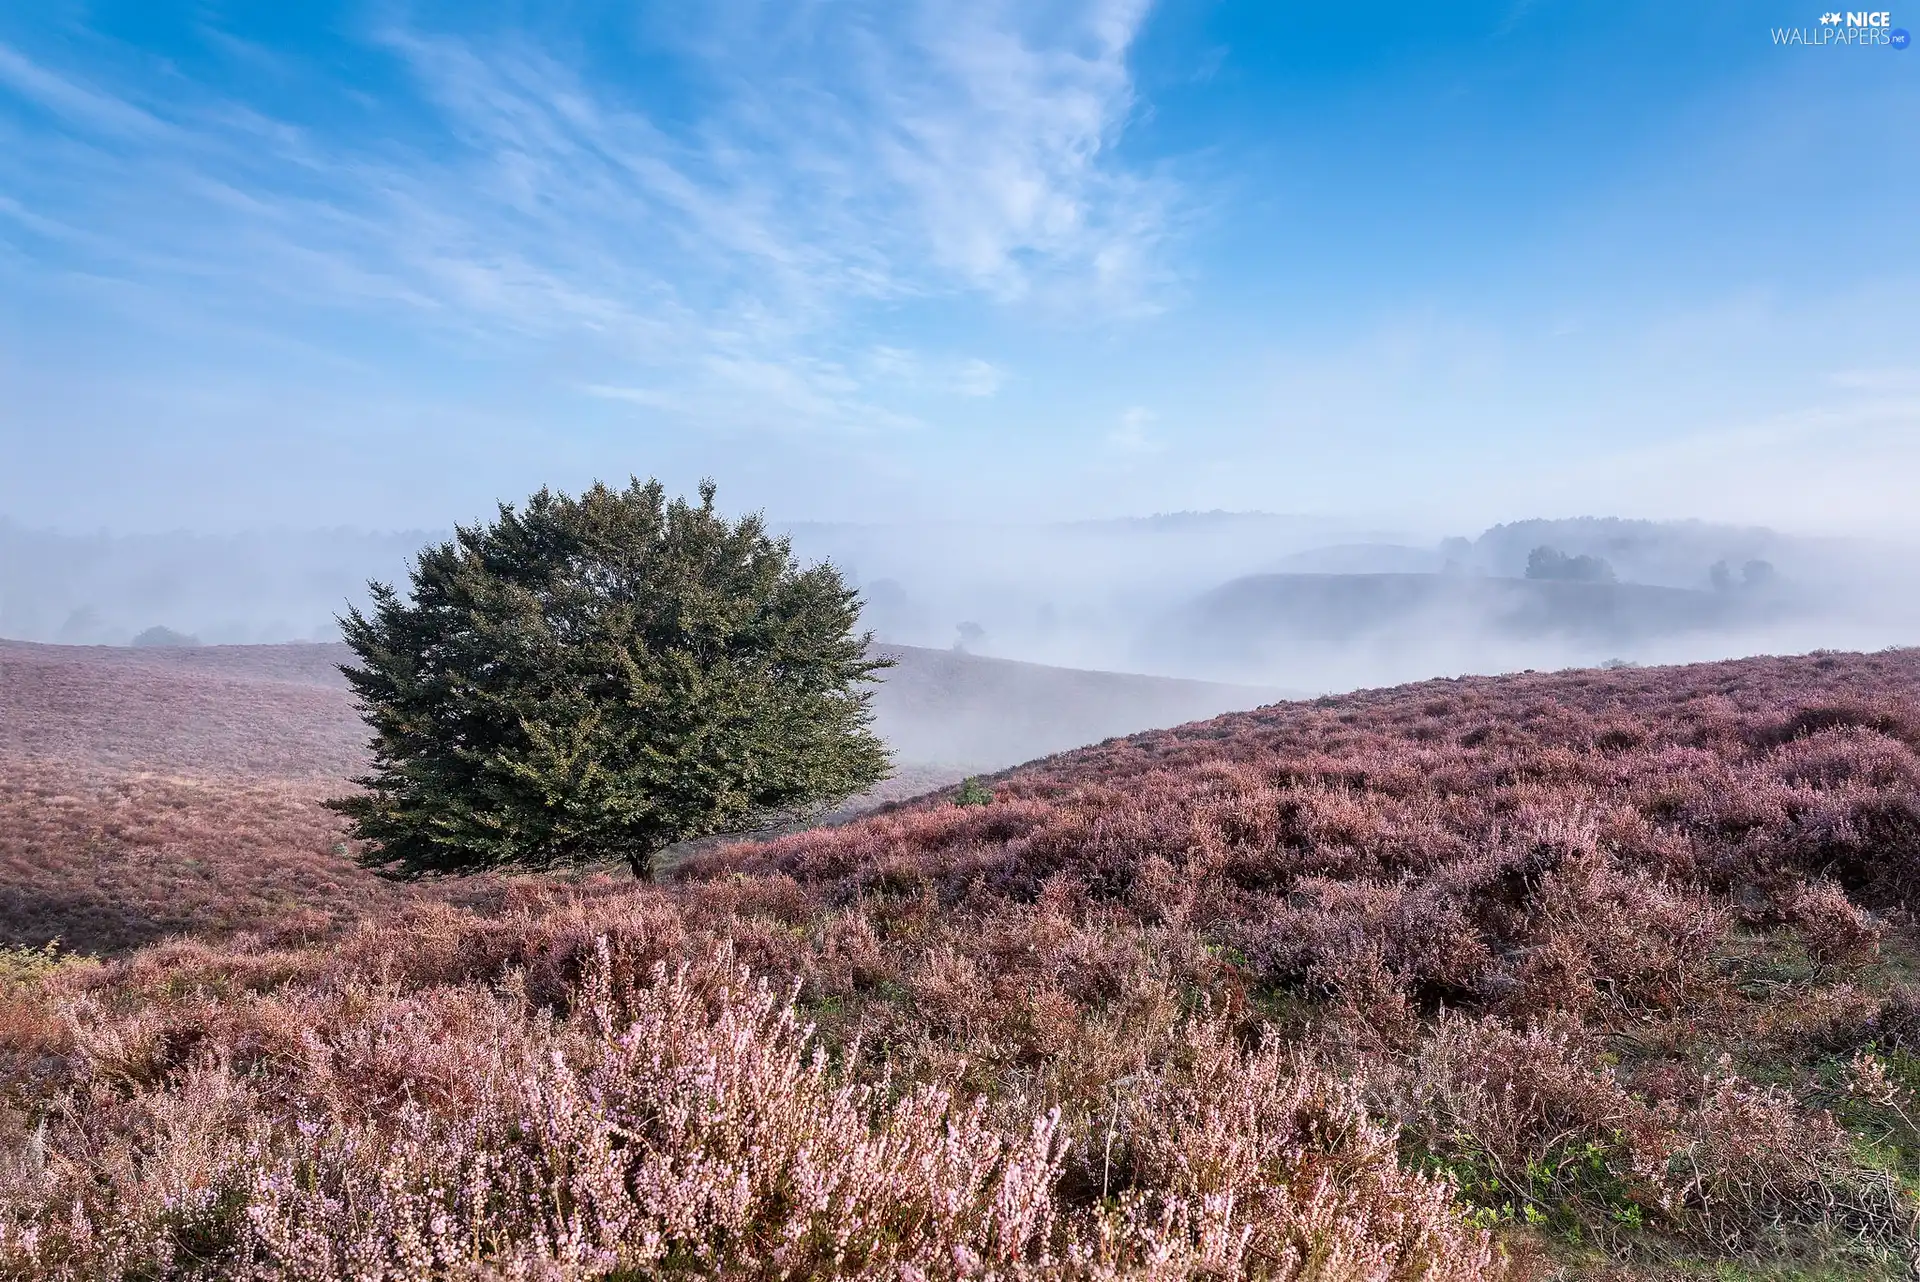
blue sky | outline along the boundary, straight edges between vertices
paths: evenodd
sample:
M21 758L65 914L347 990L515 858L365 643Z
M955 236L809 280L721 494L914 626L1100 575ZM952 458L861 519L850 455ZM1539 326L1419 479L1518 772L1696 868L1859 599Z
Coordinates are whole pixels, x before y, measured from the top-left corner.
M683 488L713 474L727 503L793 519L1070 518L1209 508L1363 514L1454 530L1532 514L1698 515L1809 530L1916 531L1920 473L1919 52L1777 46L1772 28L1819 28L1820 8L1798 4L1540 0L1358 6L1269 3L520 5L43 3L0 9L0 517L59 527L441 526L537 488L640 473Z

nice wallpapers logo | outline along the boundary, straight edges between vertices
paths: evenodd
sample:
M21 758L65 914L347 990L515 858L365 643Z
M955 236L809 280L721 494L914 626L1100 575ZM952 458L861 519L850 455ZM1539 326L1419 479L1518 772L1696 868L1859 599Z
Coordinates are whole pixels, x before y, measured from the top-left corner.
M1906 29L1893 27L1890 11L1825 11L1820 15L1818 26L1771 29L1775 45L1844 48L1863 48L1884 47L1903 51L1910 45L1910 34Z

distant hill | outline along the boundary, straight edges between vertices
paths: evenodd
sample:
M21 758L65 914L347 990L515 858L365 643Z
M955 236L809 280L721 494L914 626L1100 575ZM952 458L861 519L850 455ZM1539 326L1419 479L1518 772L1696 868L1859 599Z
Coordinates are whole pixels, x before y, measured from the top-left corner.
M1168 613L1148 635L1146 654L1165 665L1221 674L1295 673L1291 685L1315 684L1315 673L1372 656L1387 664L1386 679L1393 679L1395 656L1414 657L1425 671L1485 670L1488 664L1550 667L1611 657L1663 638L1712 633L1762 622L1785 607L1775 600L1633 583L1591 583L1448 574L1290 574L1259 574L1235 579ZM1339 678L1320 679L1322 688L1338 688ZM1368 682L1364 674L1345 683Z
M1724 560L1737 567L1749 560L1770 560L1800 568L1823 547L1820 541L1783 535L1762 527L1741 527L1697 521L1655 521L1587 517L1568 519L1534 519L1492 526L1472 541L1470 553L1458 554L1463 562L1498 576L1520 576L1533 549L1546 546L1568 555L1586 555L1606 560L1623 580L1677 587L1707 588L1711 566Z
M1197 592L1241 575L1273 569L1281 557L1329 543L1410 541L1399 533L1326 519L1253 513L1178 513L1146 518L1058 523L797 524L783 527L804 559L830 559L861 588L866 606L863 622L885 642L942 649L969 635L960 625L970 623L984 632L984 640L968 643L971 651L1057 666L1128 671L1134 664L1132 641L1145 621Z
M875 697L876 727L903 759L987 766L1010 764L1150 727L1166 727L1291 697L1279 690L1169 678L1063 668L889 644L880 650L896 660Z
M1273 567L1274 572L1300 574L1332 574L1433 573L1441 570L1444 563L1442 555L1434 549L1395 543L1370 542L1341 544L1314 548L1283 557Z
M1275 574L1240 578L1202 597L1197 607L1205 628L1337 641L1441 612L1483 622L1492 629L1521 637L1566 634L1625 642L1656 632L1716 626L1728 620L1728 601L1706 592L1628 583L1601 583L1400 573L1365 574Z

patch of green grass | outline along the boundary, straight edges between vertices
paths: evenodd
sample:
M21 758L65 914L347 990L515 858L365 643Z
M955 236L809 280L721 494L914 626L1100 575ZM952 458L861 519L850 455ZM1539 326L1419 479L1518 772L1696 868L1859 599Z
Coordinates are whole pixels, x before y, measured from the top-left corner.
M61 946L59 940L55 939L39 947L21 946L0 946L0 988L14 985L35 983L63 968L93 964L93 959L83 954L68 953Z
M1454 1183L1462 1200L1471 1207L1474 1222L1488 1228L1523 1226L1566 1245L1612 1245L1650 1230L1659 1213L1634 1185L1629 1158L1616 1135L1614 1143L1578 1139L1563 1143L1518 1170L1506 1170L1485 1153L1471 1147L1471 1137L1456 1136L1467 1142L1444 1154L1417 1150L1409 1155L1414 1165L1430 1174L1443 1175Z
M1890 1282L1912 1278L1911 1270L1901 1262L1891 1260L1878 1264L1854 1260L1842 1262L1820 1261L1814 1262L1800 1261L1768 1262L1723 1260L1689 1266L1680 1265L1675 1271L1679 1277L1724 1282Z
M1768 999L1785 987L1808 983L1816 978L1820 970L1796 932L1781 930L1765 931L1738 931L1729 939L1718 960L1722 971L1743 996L1756 999Z

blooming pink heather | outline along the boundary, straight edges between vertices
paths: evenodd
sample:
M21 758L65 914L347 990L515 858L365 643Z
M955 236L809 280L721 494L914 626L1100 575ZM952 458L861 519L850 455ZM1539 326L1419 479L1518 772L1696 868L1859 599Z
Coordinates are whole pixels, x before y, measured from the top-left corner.
M1236 1277L1336 1279L1634 1276L1798 1257L1860 1276L1889 1276L1920 1251L1909 1171L1920 1166L1920 992L1911 902L1920 880L1920 653L1891 652L1437 682L1272 708L1094 746L991 779L993 803L960 807L934 796L853 823L702 854L661 886L523 879L468 907L422 897L371 908L357 926L166 942L102 965L16 953L0 972L0 1277Z

